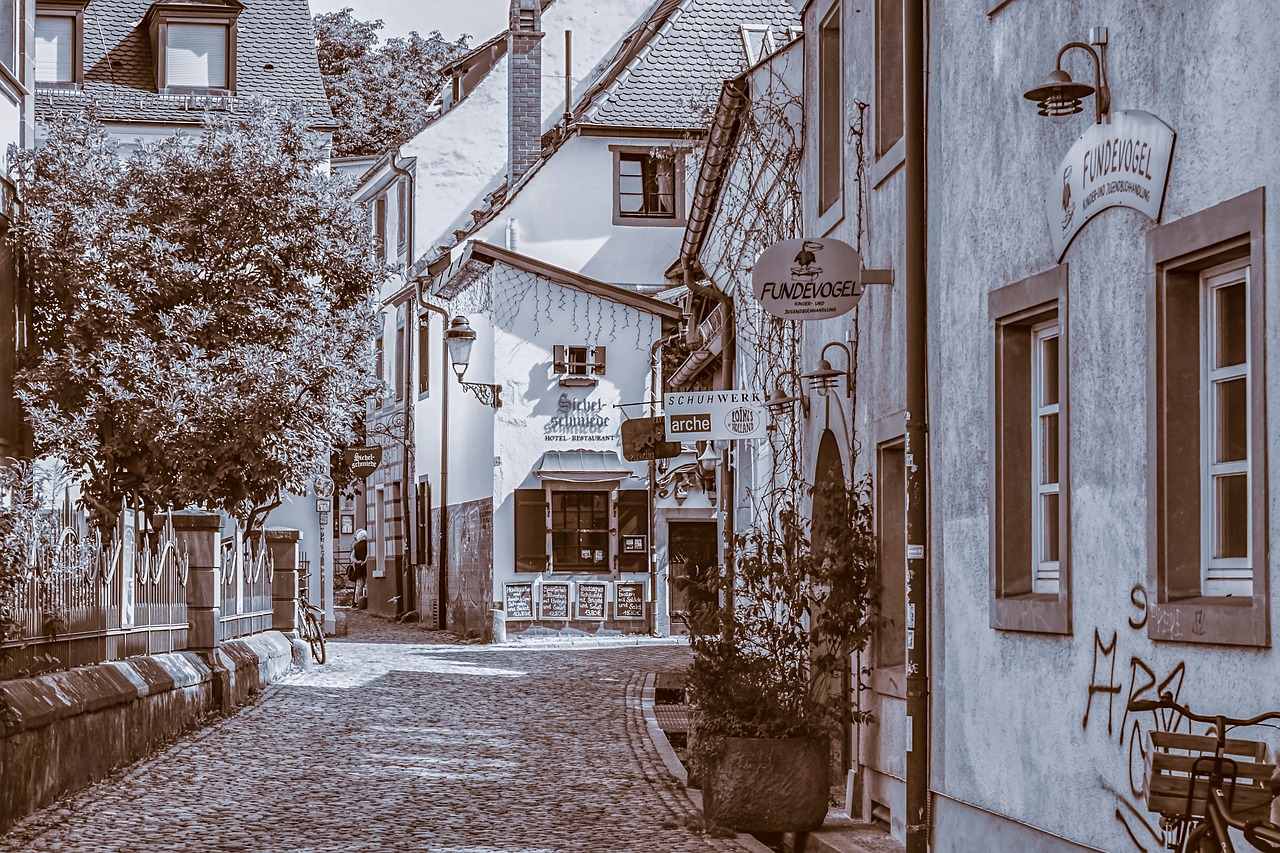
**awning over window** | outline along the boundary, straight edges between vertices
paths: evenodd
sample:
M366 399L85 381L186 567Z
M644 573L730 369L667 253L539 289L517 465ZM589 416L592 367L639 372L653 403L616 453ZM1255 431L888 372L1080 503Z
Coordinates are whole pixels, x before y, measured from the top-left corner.
M635 476L635 472L621 461L616 451L569 450L565 451L546 451L534 474L544 480L593 483L614 482Z

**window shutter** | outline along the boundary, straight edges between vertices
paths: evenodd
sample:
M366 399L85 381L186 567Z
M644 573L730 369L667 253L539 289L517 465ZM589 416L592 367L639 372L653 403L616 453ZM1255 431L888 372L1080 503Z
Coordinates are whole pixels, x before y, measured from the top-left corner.
M650 543L647 538L649 534L649 490L620 490L618 500L618 522L619 536L646 536L646 550L642 553L625 553L622 549L622 539L619 540L619 570L626 572L643 572L648 570Z
M220 24L182 24L168 23L165 49L166 75L165 85L204 88L227 88L227 54L228 28Z
M566 347L563 345L554 345L553 350L553 372L558 374L567 373L566 360Z
M542 572L548 565L547 542L547 509L545 493L542 489L516 489L515 493L514 522L516 571Z
M605 375L606 350L606 346L597 346L592 349L593 357L592 374Z
M72 75L74 40L74 18L66 16L39 15L36 19L35 80L39 82L72 82Z

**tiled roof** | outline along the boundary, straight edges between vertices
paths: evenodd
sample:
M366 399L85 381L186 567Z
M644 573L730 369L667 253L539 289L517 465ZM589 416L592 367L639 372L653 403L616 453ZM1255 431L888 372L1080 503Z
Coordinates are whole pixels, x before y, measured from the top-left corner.
M316 59L315 40L308 0L245 0L237 21L235 98L224 99L158 94L149 34L141 26L152 0L110 0L88 3L84 12L84 90L36 87L35 107L38 117L93 106L100 121L197 123L208 101L215 107L233 105L235 100L253 95L308 104L316 125L334 124ZM222 3L234 9L240 3ZM155 5L176 5L163 0Z
M577 119L586 124L652 128L698 128L705 125L718 97L722 82L748 68L741 26L770 26L776 44L785 44L787 28L800 26L800 14L787 0L666 0L658 5L637 39L625 44L599 87L580 108Z

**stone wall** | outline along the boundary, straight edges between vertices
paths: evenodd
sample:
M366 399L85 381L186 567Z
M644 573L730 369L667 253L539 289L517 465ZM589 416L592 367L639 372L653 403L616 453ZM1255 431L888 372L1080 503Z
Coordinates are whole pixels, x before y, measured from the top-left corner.
M447 620L449 629L464 636L473 631L486 638L491 630L491 619L489 611L493 606L493 504L491 498L483 498L450 507L448 517L449 555Z

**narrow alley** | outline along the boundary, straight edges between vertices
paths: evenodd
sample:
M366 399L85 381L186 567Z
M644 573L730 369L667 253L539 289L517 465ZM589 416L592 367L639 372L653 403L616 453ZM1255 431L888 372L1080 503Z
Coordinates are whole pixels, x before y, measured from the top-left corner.
M273 684L253 705L176 743L124 772L22 821L0 840L0 850L111 853L118 851L507 851L724 851L741 849L734 840L700 835L701 817L666 771L647 733L639 703L645 674L686 665L688 647L657 645L570 648L534 641L518 646L459 645L437 635L358 614L349 637L330 641L328 663Z

